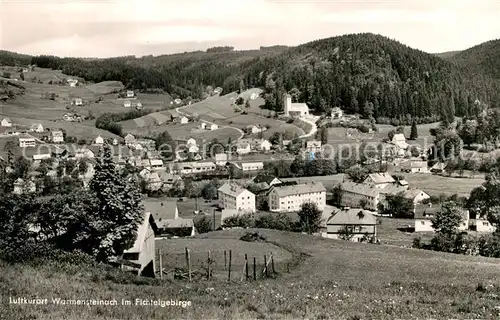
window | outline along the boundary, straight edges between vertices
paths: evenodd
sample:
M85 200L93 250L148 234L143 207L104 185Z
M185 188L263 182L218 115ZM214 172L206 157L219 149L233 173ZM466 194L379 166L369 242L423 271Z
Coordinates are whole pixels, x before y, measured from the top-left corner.
M483 222L483 226L487 226L490 224L487 222Z
M423 221L420 222L422 223L420 224L425 225L425 222Z

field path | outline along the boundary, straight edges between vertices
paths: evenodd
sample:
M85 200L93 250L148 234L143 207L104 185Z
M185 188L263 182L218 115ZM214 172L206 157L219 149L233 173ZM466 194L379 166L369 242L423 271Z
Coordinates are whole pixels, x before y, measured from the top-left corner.
M221 128L228 127L226 128L231 128L236 130L240 133L240 137L236 140L238 140L242 139L245 134L241 129L231 126L220 126L217 124L213 122L206 120L202 120L205 122L211 124L215 124L219 126ZM175 109L179 114L186 116L188 116L189 115L185 113L180 110L182 108L188 106L183 106Z
M316 119L311 119L307 117L301 117L300 120L301 120L308 123L312 126L311 130L303 135L299 136L299 138L305 138L316 135L317 130Z

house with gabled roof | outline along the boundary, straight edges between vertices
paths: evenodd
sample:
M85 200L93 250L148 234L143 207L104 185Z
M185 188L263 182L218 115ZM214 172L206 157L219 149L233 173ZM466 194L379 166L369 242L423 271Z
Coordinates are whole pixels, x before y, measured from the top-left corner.
M13 125L12 121L8 118L4 118L0 123L0 126L3 127L12 127Z
M226 183L218 189L218 193L219 205L222 209L231 209L236 210L240 212L248 212L252 213L256 211L255 200L255 194L246 189L239 185L234 183Z
M35 132L39 133L44 132L44 128L42 124L38 123L35 123L30 126L30 130L31 132Z
M432 223L432 219L436 214L442 210L442 204L420 204L415 207L414 219L415 227L415 232L431 232L435 231ZM461 209L462 220L460 224L457 229L461 231L466 231L469 227L469 211L465 209Z
M64 141L64 136L63 132L59 130L54 130L56 131L51 131L50 140L54 143L63 143Z
M149 199L144 202L145 211L150 212L154 217L157 229L156 234L157 237L187 237L194 236L196 232L193 221L192 219L184 219L179 217L179 212L176 200L162 199Z
M333 213L326 222L326 232L323 236L327 238L336 239L340 239L347 229L352 236L351 241L359 242L363 239L367 240L371 239L375 240L377 233L377 220L371 211L356 208L344 208L334 211Z
M133 272L138 275L153 277L155 277L156 269L155 232L156 226L153 215L146 211L143 215L143 219L137 228L136 238L132 247L125 250L122 257L123 262L121 268L125 270ZM131 262L127 265L126 261Z
M376 187L377 188L384 188L391 184L394 184L395 182L394 178L387 172L383 172L379 173L373 173L368 175L365 179L363 183L364 184Z

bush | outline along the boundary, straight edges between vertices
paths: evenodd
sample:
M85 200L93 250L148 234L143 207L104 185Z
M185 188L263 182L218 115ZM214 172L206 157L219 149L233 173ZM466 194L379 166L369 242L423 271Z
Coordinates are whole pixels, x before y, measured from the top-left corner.
M237 215L226 218L223 222L223 226L231 228L235 227L250 228L254 226L255 222L251 214L243 214L241 215Z
M249 242L253 242L266 241L266 238L257 232L250 233L248 232L244 234L239 240Z
M213 224L211 219L206 216L203 216L203 217L195 219L194 221L194 225L196 229L197 232L201 234L201 233L205 233L210 232L213 230Z
M283 213L276 214L268 214L258 217L255 222L255 227L258 228L271 229L287 231L292 231L292 226L293 226L291 218L287 215Z

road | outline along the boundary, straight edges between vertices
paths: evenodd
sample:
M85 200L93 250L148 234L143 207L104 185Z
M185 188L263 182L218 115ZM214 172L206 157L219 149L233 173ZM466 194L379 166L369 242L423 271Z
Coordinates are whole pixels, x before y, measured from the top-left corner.
M307 133L303 135L299 136L299 138L306 138L312 136L314 136L316 133L318 128L317 127L316 122L319 117L317 117L311 116L314 118L306 117L301 117L300 120L301 120L308 123L312 126L311 130Z

